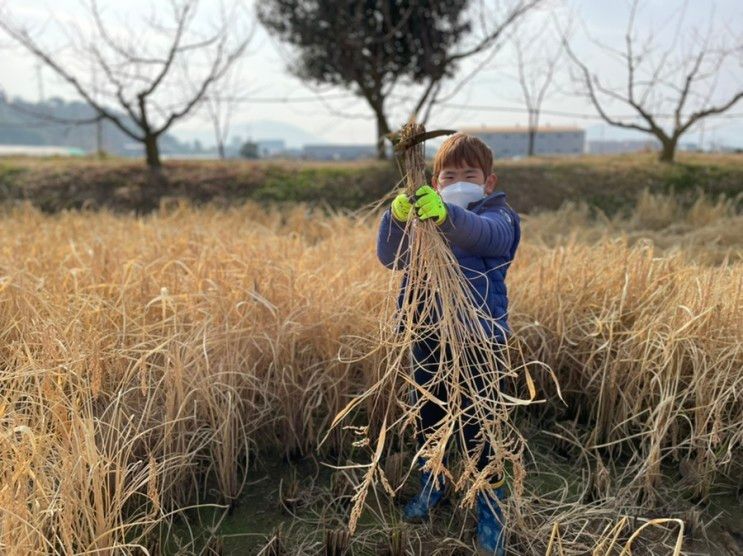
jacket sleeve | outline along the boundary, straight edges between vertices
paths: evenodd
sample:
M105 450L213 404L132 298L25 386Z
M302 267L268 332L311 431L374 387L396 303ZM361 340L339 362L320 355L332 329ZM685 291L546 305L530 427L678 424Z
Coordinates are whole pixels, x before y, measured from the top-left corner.
M409 258L409 241L408 234L406 234L404 225L392 217L389 209L384 212L381 221L377 241L377 256L381 263L387 268L397 270L407 267Z
M492 208L482 214L478 214L455 205L447 203L447 218L442 224L440 229L450 242L478 256L488 257L509 256L514 239L514 227L507 209L499 207Z

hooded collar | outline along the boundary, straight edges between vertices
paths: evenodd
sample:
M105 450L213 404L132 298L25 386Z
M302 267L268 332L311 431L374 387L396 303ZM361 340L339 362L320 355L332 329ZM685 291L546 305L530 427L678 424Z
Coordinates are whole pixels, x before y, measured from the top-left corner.
M507 195L502 191L496 191L478 201L469 204L467 208L468 210L475 211L479 209L484 207L502 204L503 198Z

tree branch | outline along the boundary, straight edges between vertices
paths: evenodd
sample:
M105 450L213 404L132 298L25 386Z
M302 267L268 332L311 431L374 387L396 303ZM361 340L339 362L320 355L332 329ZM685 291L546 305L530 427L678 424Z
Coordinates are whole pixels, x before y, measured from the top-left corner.
M602 119L611 125L628 129L633 129L644 132L653 132L652 128L648 128L632 123L628 123L613 119L607 114L597 96L591 76L587 67L574 53L566 39L563 37L563 46L570 57L579 68L583 76L583 82L588 92L589 98Z
M467 58L484 50L494 43L500 36L504 30L532 9L545 0L529 0L524 3L520 2L518 6L512 10L505 20L503 20L498 27L480 40L480 42L468 50L450 55L447 59L451 63L462 59Z
M112 122L123 132L130 137L138 141L143 139L130 129L113 113L95 100L85 89L76 78L63 69L50 55L35 43L26 30L22 29L17 29L11 26L7 17L0 17L0 28L2 29L23 46L52 69L67 82L74 87L77 92L97 111Z

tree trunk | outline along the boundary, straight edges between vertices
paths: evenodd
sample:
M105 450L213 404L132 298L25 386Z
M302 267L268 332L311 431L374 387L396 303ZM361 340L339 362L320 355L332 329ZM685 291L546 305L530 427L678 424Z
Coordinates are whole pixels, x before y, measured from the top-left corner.
M148 183L148 192L144 194L138 210L144 213L147 213L153 210L157 210L160 205L162 197L166 194L167 188L167 181L166 177L162 171L158 142L158 136L153 134L148 133L145 137L146 162L149 170L147 179Z
M527 156L530 157L534 156L535 152L535 142L538 131L538 121L539 119L538 112L530 108L529 112L528 141Z
M219 158L223 160L226 158L225 151L224 142L222 141L218 141L217 144L218 154Z
M534 156L534 147L535 141L536 129L530 127L528 134L528 143L527 156L531 157Z
M389 133L390 131L386 118L381 107L374 109L377 120L377 160L386 160L387 158L385 140L385 135Z
M677 139L660 138L662 146L659 157L660 162L672 163L674 162L675 152L677 144Z
M103 123L101 118L99 117L96 122L96 156L102 159L104 150L103 149L103 134L102 125Z
M160 158L157 135L153 135L147 134L144 140L146 155L146 159L147 165L151 172L158 174L160 173L162 168Z

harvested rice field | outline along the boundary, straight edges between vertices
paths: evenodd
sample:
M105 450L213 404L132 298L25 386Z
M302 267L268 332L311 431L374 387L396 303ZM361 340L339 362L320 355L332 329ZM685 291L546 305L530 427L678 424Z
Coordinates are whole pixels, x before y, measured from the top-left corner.
M330 214L297 203L268 209L252 203L228 207L170 202L144 217L102 210L45 213L25 203L2 207L0 258L0 552L12 554L472 554L473 510L461 506L463 486L422 525L401 521L401 506L416 489L413 434L401 426L391 430L378 454L375 439L399 408L385 412L368 396L339 424L332 421L352 400L373 388L394 401L393 383L377 382L390 363L379 343L388 333L401 273L384 268L374 253L380 209ZM532 380L518 382L516 394L533 402L513 408L510 419L525 442L522 468L506 466L507 485L521 484L521 493L504 503L509 554L742 554L743 546L743 220L736 198L701 198L692 205L644 192L631 215L608 216L580 202L522 217L522 242L508 276L515 347ZM353 534L347 529L371 460L384 472L370 482ZM451 470L462 472L464 462L454 454Z

